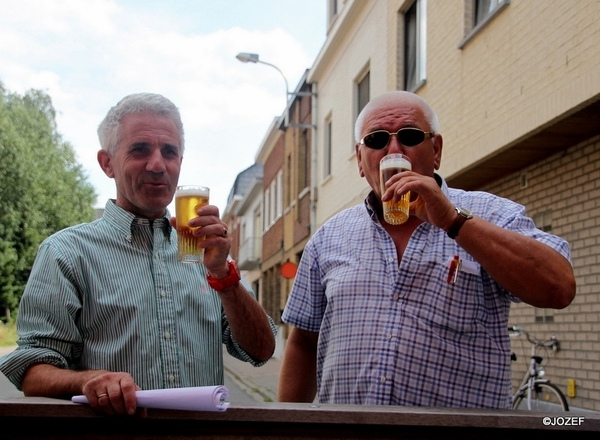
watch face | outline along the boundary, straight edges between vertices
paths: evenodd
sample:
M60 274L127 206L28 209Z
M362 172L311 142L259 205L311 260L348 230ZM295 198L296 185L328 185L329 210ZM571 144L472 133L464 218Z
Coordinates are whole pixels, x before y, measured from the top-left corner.
M467 209L462 207L458 207L457 210L458 214L459 214L467 218L468 218L472 217L472 213Z

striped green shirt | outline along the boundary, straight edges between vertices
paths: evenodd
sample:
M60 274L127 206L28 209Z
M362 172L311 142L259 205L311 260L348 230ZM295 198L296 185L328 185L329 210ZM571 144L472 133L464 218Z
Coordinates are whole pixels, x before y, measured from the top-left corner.
M223 343L231 354L240 359L258 365L233 339L218 294L207 285L205 267L201 264L178 263L176 231L170 226L167 217L151 222L134 216L109 200L103 217L93 222L65 229L46 239L41 245L20 305L18 319L19 347L0 360L0 370L19 388L26 369L33 364L42 362L73 369L100 369L129 372L141 389L152 389L223 384ZM271 319L272 332L277 331Z

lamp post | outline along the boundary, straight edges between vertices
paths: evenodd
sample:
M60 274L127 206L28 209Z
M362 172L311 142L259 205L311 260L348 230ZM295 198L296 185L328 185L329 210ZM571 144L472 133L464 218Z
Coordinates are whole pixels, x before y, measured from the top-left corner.
M258 54L241 52L236 55L236 58L243 63L261 63L275 68L281 75L285 81L286 93L286 105L284 113L284 127L306 128L310 128L312 132L311 141L311 155L310 198L310 234L315 233L316 219L316 179L317 159L316 160L317 151L316 130L317 126L316 108L317 110L316 101L315 84L312 84L313 92L300 92L292 93L289 91L288 82L282 71L275 65L260 60ZM311 108L312 116L312 124L289 124L288 110L289 108L289 99L296 96L312 96L312 102Z
M281 75L284 80L286 89L286 106L287 108L288 101L290 94L289 89L288 82L285 76L281 70L276 66L270 63L259 60L259 55L254 53L246 53L242 52L235 56L240 61L244 63L258 63L270 66L277 70ZM287 116L286 121L287 123Z

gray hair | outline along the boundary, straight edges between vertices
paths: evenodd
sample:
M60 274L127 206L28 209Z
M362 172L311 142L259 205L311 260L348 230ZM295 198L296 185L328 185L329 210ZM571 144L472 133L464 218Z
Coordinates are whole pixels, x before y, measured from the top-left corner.
M365 105L356 120L355 125L355 140L358 144L362 138L362 133L365 117L373 111L383 105L388 105L397 103L401 101L405 103L411 104L421 109L431 131L436 134L439 134L440 127L437 115L424 98L414 93L403 91L390 91L374 98Z
M111 157L115 154L120 138L120 131L122 119L129 114L149 112L161 116L167 117L173 121L179 132L180 147L182 157L184 150L184 132L180 114L178 109L171 101L159 94L147 93L138 93L129 95L120 100L115 106L111 108L99 126L97 131L101 148L108 152Z

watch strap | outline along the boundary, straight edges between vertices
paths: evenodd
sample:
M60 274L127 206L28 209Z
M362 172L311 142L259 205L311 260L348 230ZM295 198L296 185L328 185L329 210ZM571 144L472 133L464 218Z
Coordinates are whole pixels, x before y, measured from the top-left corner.
M456 207L457 216L455 220L447 232L448 238L455 239L458 235L460 230L466 221L472 218L472 214L468 211L463 211L463 209Z
M228 260L227 262L229 269L228 275L223 278L217 279L213 277L209 274L207 274L207 282L215 291L220 292L228 288L235 286L240 282L241 278L239 271L236 264L234 260Z

